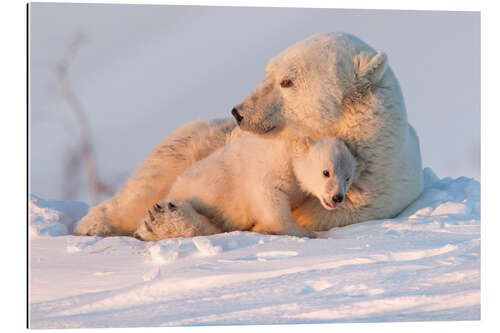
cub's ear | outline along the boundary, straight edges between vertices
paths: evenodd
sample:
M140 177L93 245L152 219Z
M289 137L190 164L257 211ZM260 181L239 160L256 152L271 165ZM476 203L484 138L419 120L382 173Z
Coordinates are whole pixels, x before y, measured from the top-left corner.
M298 141L296 145L296 152L300 154L307 153L312 145L316 142L308 136L304 136L306 137L303 137L299 140Z
M373 83L377 83L381 79L385 72L387 68L387 57L385 53L379 52L374 55L371 53L366 52L362 52L356 56L354 60L355 61L357 78L367 80Z
M358 179L366 168L366 165L364 161L358 158L356 158L356 163L357 161L356 168L354 174L353 180L354 180Z

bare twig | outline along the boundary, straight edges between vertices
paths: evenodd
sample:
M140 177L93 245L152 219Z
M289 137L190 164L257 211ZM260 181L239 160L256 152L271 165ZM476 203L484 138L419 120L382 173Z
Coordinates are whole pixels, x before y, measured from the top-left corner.
M74 177L79 171L82 165L81 154L78 150L72 150L67 152L65 158L66 163L65 163L63 183L63 199L66 200L74 199L75 196L80 185L78 177Z
M57 78L59 82L62 96L70 106L70 110L76 118L79 130L79 137L80 149L74 153L70 154L65 171L65 186L73 187L77 184L72 180L82 161L87 171L87 181L90 198L93 204L98 203L101 194L113 194L112 189L98 178L97 174L95 158L91 142L91 136L89 124L84 112L82 105L72 89L68 77L68 70L71 63L86 37L82 33L78 33L69 46L65 54L59 61L57 65ZM74 188L67 188L63 191L65 195L70 195L74 194Z

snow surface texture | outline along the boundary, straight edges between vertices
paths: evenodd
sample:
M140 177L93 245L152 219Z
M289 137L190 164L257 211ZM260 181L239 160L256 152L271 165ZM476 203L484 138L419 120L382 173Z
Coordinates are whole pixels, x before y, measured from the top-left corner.
M76 221L85 213L87 206L81 203L43 200L32 195L30 202L30 322L32 328L121 327L197 325L264 324L440 320L480 320L480 184L475 180L463 177L438 179L430 169L425 169L425 190L421 197L403 212L398 218L365 222L320 233L320 239L304 239L286 236L270 236L247 232L235 232L203 237L144 242L128 237L112 237L106 238L69 235Z

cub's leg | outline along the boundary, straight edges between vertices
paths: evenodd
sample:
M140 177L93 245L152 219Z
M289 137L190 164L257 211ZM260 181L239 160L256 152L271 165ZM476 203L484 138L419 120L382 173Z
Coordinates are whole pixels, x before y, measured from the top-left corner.
M141 221L137 230L134 234L135 237L147 241L155 241L168 238L187 237L202 236L216 234L223 231L210 222L208 218L196 212L187 201L175 201L166 203L156 204Z
M312 231L300 226L292 214L289 201L283 193L279 192L270 200L263 200L257 212L258 220L254 227L253 226L252 231L265 234L287 235L301 237L316 238L316 234Z
M80 220L75 229L76 234L105 236L114 235L131 235L137 228L140 220L155 203L163 200L168 193L172 184L177 176L193 163L207 156L217 149L225 145L235 126L233 118L224 120L202 121L196 121L180 127L153 150L142 164L128 180L123 188L111 198L90 209L87 215Z

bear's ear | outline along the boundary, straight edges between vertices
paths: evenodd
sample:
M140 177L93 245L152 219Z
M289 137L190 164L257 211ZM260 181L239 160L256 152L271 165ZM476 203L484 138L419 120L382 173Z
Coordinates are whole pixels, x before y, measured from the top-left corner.
M376 55L366 52L362 52L355 57L355 63L357 67L356 71L358 79L366 79L372 83L376 83L381 79L385 72L387 68L387 57L385 53L379 51Z
M342 103L347 107L362 103L366 100L366 98L381 79L386 71L387 67L387 58L385 54L381 52L375 54L366 52L362 52L354 57L354 79L351 86L344 93Z
M358 158L356 158L356 162L357 162L353 178L353 180L357 180L366 168L366 165L364 161Z
M312 145L315 143L313 139L312 139L308 136L304 136L306 137L303 137L297 142L296 147L296 152L300 154L307 153Z

